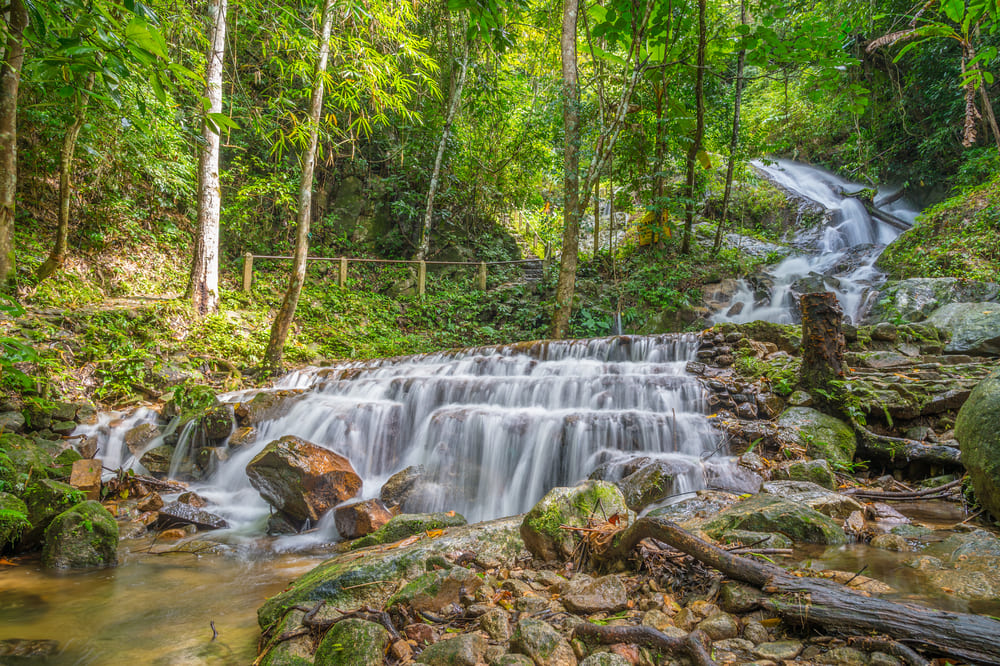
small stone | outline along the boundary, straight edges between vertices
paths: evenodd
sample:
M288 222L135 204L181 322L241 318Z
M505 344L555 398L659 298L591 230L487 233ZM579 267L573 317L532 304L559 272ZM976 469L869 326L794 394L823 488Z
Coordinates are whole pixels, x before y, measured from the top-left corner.
M510 644L511 650L526 655L531 658L536 666L576 666L577 660L569 643L553 628L543 621L526 617L518 622Z
M573 578L562 598L563 604L569 611L584 614L591 614L601 612L613 612L624 609L627 605L628 595L626 588L618 576L610 575L595 579L585 575L579 574Z
M798 641L783 641L767 642L759 644L754 651L755 655L760 658L778 661L794 660L803 650L803 644Z
M731 638L713 641L712 650L714 660L719 663L744 663L753 659L754 644L747 640L739 638Z
M0 432L19 433L24 432L26 421L21 412L17 411L7 411L0 414Z
M727 580L720 588L719 601L723 610L732 613L746 613L758 607L764 595L755 588Z
M526 656L519 654L512 654L508 653L496 660L490 662L491 666L534 666L534 662Z
M610 652L597 652L587 657L580 662L579 666L631 666L631 662L618 654Z
M674 627L673 620L665 612L658 610L651 610L643 614L642 625L651 627L661 632L668 627Z
M153 441L162 436L162 433L158 425L154 423L143 423L132 428L124 434L124 441L129 451L135 456L141 455L144 451Z
M881 534L876 536L871 540L870 545L875 548L897 552L906 552L914 550L902 535L888 533L890 534Z
M196 508L205 508L208 504L208 500L194 492L189 491L180 494L176 500L180 502Z
M174 540L183 538L189 535L186 530L179 528L173 528L160 531L157 536L159 540Z
M433 644L437 639L437 633L433 627L429 625L421 623L415 623L405 626L403 632L407 638L413 641L419 646Z
M788 398L788 404L793 407L811 407L814 401L812 397L808 392L800 390L795 390Z
M102 466L100 460L94 459L81 459L74 462L70 478L69 485L82 491L88 500L100 500Z
M770 641L770 636L766 628L757 621L747 622L743 630L743 637L757 645Z
M888 322L881 322L874 326L871 331L871 339L873 340L889 342L895 342L898 338L898 332L896 326Z
M714 641L729 639L734 638L738 636L739 630L736 620L730 615L724 612L719 612L700 622L696 627L703 631Z
M391 644L390 653L400 662L405 663L412 660L413 650L406 640L400 639Z
M511 634L509 623L509 616L507 612L500 608L495 608L480 616L479 621L479 626L493 639L499 642L505 642L509 641Z
M868 662L866 653L856 649L848 647L838 647L828 651L824 654L819 655L815 660L819 663L826 664L831 664L837 666L866 666Z
M870 666L902 666L903 662L899 659L895 657L882 652L874 652L869 655L869 660L868 662Z
M687 632L691 631L702 619L694 612L689 607L685 607L673 617L673 622L675 626Z
M432 666L477 666L482 662L487 646L485 639L477 633L458 635L453 638L442 640L427 648L416 658L417 663L423 663Z
M164 502L159 494L155 492L151 492L140 500L135 507L141 512L152 512L157 511L164 506Z

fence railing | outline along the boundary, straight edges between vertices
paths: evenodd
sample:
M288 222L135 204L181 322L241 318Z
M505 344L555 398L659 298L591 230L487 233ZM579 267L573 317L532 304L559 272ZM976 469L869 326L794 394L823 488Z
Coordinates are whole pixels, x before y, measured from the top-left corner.
M425 296L426 290L427 265L477 266L477 285L480 291L486 291L488 266L539 264L537 259L485 262L406 260L398 260L343 257L308 257L307 262L321 261L338 263L339 267L337 284L342 287L347 284L348 268L350 263L417 265L417 287L419 296ZM247 293L251 291L253 276L253 268L255 260L292 260L293 256L259 255L245 252L243 271L243 291ZM541 261L544 268L549 262L544 257Z

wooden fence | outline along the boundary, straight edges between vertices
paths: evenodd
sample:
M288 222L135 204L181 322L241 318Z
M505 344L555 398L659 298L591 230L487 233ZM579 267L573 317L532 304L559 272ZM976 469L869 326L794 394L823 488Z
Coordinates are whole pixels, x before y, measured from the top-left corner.
M418 294L422 297L426 292L427 265L477 266L477 285L480 291L486 291L488 266L536 264L540 261L536 259L490 262L432 261L400 260L357 258L342 257L308 257L306 261L320 261L335 262L339 263L338 285L342 287L346 285L349 263L358 263L408 265L417 265ZM254 260L293 260L292 256L256 255L249 253L245 253L243 271L243 291L247 293L251 291L253 275ZM548 257L541 259L542 267L548 267Z

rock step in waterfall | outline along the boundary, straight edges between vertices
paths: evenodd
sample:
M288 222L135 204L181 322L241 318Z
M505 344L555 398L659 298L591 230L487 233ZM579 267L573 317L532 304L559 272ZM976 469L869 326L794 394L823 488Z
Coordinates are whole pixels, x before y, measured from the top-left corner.
M114 427L106 420L82 434L99 436L102 455L108 462L141 471L195 478L195 489L214 503L215 510L236 529L260 530L271 510L260 494L280 509L286 503L275 498L274 483L259 478L252 487L246 471L264 457L276 458L273 442L293 437L347 459L364 483L354 500L375 498L386 481L403 470L420 475L400 501L405 512L456 511L475 521L525 512L551 487L571 484L593 475L613 482L649 468L635 480L647 479L658 490L638 489L632 495L635 509L677 493L706 487L706 478L725 479L728 466L723 439L707 420L703 388L684 368L697 352L699 341L695 335L628 336L578 341L545 341L344 364L292 373L271 390L245 392L224 397L225 404L181 428L156 423L156 412L142 411ZM289 523L302 527L304 515L314 522L320 516L299 508ZM221 429L205 428L206 418L231 422ZM320 465L307 455L300 468Z

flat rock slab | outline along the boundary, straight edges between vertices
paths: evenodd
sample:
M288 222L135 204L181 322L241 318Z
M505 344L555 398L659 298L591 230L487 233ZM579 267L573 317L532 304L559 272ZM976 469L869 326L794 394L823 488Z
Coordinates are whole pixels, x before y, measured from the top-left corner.
M163 507L159 511L159 517L157 523L160 527L170 527L189 524L194 525L200 529L210 530L226 528L230 525L223 518L202 509L180 502L176 501Z

